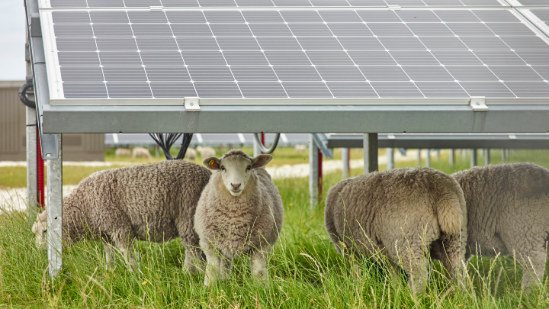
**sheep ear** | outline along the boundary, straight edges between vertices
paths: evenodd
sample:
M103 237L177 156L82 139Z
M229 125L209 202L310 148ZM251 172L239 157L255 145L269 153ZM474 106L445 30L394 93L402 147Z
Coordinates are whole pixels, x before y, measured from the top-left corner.
M204 165L210 169L213 170L218 170L220 167L220 159L219 159L215 157L210 157L203 160L203 165Z
M262 154L252 159L252 167L255 168L263 167L267 165L273 158L271 155L266 154Z

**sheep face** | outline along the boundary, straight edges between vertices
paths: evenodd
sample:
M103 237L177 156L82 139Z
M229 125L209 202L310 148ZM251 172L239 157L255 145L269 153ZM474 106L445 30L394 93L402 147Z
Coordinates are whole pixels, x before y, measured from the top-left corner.
M47 225L47 212L45 211L43 212L37 216L37 221L33 224L32 228L32 232L35 233L36 237L36 244L37 248L41 249L45 249L46 245Z
M253 169L263 167L269 163L273 157L269 155L260 155L251 159L240 156L229 156L222 160L215 157L210 157L204 160L203 164L211 170L217 170L221 173L224 185L232 196L240 196L245 189Z

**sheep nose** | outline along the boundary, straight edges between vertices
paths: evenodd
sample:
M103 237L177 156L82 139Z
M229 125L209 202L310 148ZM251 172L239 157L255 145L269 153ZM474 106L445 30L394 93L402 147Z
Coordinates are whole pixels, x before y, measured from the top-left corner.
M241 184L237 184L237 185L231 183L231 187L232 186L234 190L236 190L240 188Z

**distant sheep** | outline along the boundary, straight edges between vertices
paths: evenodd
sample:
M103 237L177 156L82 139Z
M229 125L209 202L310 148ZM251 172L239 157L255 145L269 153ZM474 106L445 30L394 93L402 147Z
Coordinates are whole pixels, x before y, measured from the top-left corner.
M186 152L185 155L184 159L189 160L196 160L197 156L197 151L194 149L189 147Z
M146 148L140 147L134 147L132 151L132 158L143 158L152 159L152 157L150 153Z
M203 192L198 203L195 216L195 229L200 238L200 245L206 255L207 261L206 274L204 284L209 285L213 283L218 279L226 279L230 274L233 259L243 255L251 255L252 275L264 282L268 281L268 272L266 266L265 258L277 240L283 223L283 207L280 195L270 176L262 167L272 160L272 155L260 155L252 159L241 150L231 150L220 159L211 157L204 160L203 164L215 171Z
M70 243L90 236L93 240L101 240L104 245L108 263L112 264L113 251L109 245L113 244L124 256L126 261L133 266L134 260L130 250L133 240L150 240L154 242L163 242L179 237L186 249L185 266L192 272L197 271L193 261L205 259L199 247L199 239L193 227L195 209L202 191L208 182L211 172L207 169L194 163L178 160L171 160L156 163L99 171L82 180L70 194L63 199L63 240ZM47 212L43 211L31 229L36 235L37 245L43 247L46 243L46 224Z
M343 180L330 189L326 198L325 217L326 228L338 252L347 249L355 253L370 256L380 251L385 253L393 266L399 263L410 278L409 285L414 292L423 292L428 281L428 261L423 253L430 248L431 257L440 260L452 276L461 267L465 252L466 232L466 206L462 191L457 182L448 175L433 169L421 167L419 168L404 168L381 172L375 172Z
M476 167L452 175L462 187L467 205L468 219L468 237L466 259L470 258L472 254L494 256L498 253L505 255L510 254L516 257L523 267L522 287L529 290L533 284L540 284L544 273L546 262L549 231L549 170L540 166L529 163L515 163Z
M131 151L129 149L121 148L117 148L115 151L115 156L118 157L131 157L132 155Z
M306 145L302 145L298 144L297 146L296 144L294 148L296 153L302 153L306 151L307 150L307 146Z
M202 159L204 160L205 158L214 157L216 156L216 150L210 147L205 147L199 146L195 148L200 154Z

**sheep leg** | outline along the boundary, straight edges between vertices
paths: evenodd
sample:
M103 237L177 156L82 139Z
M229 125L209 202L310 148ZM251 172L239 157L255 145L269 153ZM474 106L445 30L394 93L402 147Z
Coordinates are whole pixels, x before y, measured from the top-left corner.
M103 241L103 245L106 257L107 266L106 264L107 269L113 269L115 265L115 259L114 261L115 256L110 244L105 241Z
M519 258L523 268L522 288L529 292L532 288L532 285L540 285L543 278L545 268L546 260L546 251L540 251L536 252L521 253Z
M257 279L266 284L269 282L268 270L267 270L265 258L268 253L268 250L257 250L252 253L251 260L252 276Z
M429 279L429 274L428 267L430 262L427 258L423 256L423 250L415 250L414 252L410 252L407 257L404 257L402 267L409 277L409 281L408 282L409 286L414 293L421 293L425 290L427 283Z
M185 257L184 268L185 268L192 273L197 273L199 269L203 266L203 263L205 259L204 255L201 249L196 247L190 246L185 246L186 250L185 251Z
M206 255L207 263L206 268L206 272L204 282L204 286L209 286L213 284L218 280L223 280L229 277L232 266L232 262L225 257L219 253L213 253L207 250Z

